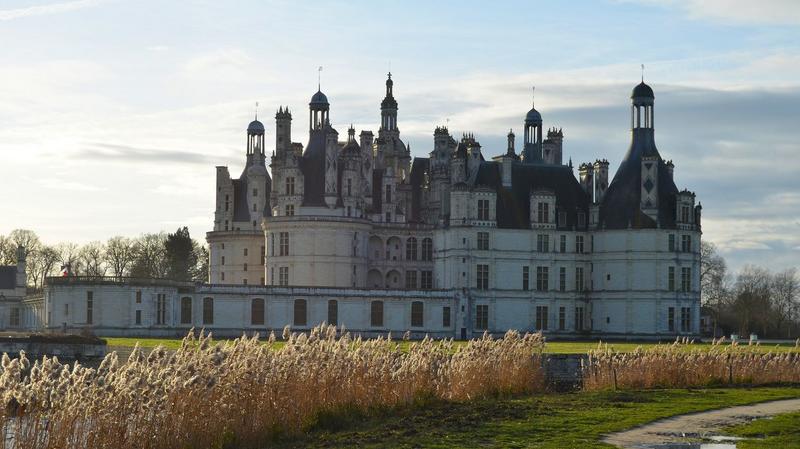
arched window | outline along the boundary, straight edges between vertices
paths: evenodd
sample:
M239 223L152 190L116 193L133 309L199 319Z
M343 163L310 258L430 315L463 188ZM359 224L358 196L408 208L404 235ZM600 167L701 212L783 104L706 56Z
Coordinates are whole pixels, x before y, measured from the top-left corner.
M181 305L180 320L181 324L192 324L192 297L183 297L181 300Z
M383 301L371 301L371 326L376 327L383 327Z
M335 300L328 300L328 324L334 325L334 326L338 325L338 302Z
M214 324L214 303L213 298L207 297L203 299L203 324Z
M256 298L251 300L251 325L263 325L265 321L264 317L265 313L265 304L264 299L260 298Z
M294 302L294 317L293 324L296 326L307 326L307 303L305 299L296 299Z
M432 261L432 256L433 246L431 238L424 238L422 241L422 261Z
M423 306L423 302L419 301L414 301L411 305L411 327L422 327L424 323Z
M406 242L406 260L417 260L417 239L414 237L409 237Z

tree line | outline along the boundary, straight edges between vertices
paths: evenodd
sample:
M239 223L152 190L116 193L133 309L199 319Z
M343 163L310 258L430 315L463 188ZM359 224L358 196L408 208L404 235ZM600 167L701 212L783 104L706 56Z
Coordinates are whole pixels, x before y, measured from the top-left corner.
M724 335L737 334L746 338L753 332L761 338L771 338L794 339L800 336L800 277L796 268L790 268L776 272L753 265L747 265L737 273L729 272L725 261L712 242L703 241L701 247L701 297L704 310L712 319L712 332L716 335Z
M15 265L17 261L17 247L23 247L26 257L26 272L29 289L42 290L46 277L67 275L72 276L105 277L166 278L181 281L208 282L208 250L203 244L191 238L187 227L180 227L173 233L147 233L134 238L115 236L105 242L94 241L81 245L71 242L63 242L53 245L44 244L32 230L15 229L7 235L0 235L0 265Z

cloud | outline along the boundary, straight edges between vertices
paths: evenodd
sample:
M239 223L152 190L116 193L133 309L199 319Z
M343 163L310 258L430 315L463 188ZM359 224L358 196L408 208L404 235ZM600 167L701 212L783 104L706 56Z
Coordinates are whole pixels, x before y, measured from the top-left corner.
M35 16L48 15L77 10L92 7L101 4L105 0L78 0L74 1L47 4L15 9L0 10L0 21L6 21Z
M638 3L667 6L680 9L692 19L706 19L743 24L800 24L800 3L795 0L762 0L758 1L746 0L629 0Z
M154 52L165 52L170 50L170 47L165 45L155 45L147 47L147 50Z
M76 159L111 162L158 163L171 162L185 164L203 164L210 165L212 163L208 157L202 154L191 152L174 150L142 148L126 145L103 143L90 143L91 148L84 149L77 152L72 155Z

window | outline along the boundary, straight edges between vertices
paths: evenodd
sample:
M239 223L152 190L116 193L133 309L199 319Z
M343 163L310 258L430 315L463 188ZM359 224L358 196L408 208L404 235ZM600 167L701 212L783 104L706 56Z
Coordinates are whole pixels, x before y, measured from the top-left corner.
M489 220L489 200L478 200L477 205L478 203L478 220Z
M226 212L229 211L229 195L225 195L225 210ZM227 229L227 225L226 223L226 227Z
M203 324L213 324L214 320L214 305L213 298L207 298L209 297L203 299Z
M391 222L391 212L388 212L388 210L385 214L385 222Z
M142 311L140 310L136 310L135 313L135 324L137 325L141 325L142 323Z
M328 324L334 325L334 326L338 325L338 300L328 300L328 314L327 318L328 320Z
M221 265L225 265L225 256L221 256Z
M407 289L416 289L417 287L417 271L413 270L408 270L407 272L406 270L405 287Z
M566 227L567 223L567 213L562 211L558 213L558 227L561 228Z
M567 249L567 236L565 235L561 235L560 238L560 247L559 252L564 253L566 253Z
M489 269L488 265L484 264L478 264L476 267L476 288L480 290L487 290L489 287Z
M576 253L583 253L584 251L584 237L581 235L576 235L575 240L576 241L575 250Z
M586 220L585 215L583 212L578 212L577 217L578 224L578 228L585 228L586 224Z
M691 332L691 308L687 307L681 307L681 332Z
M243 254L246 258L248 255L248 248L244 248L243 250Z
M294 216L295 210L294 205L292 204L287 204L285 207L285 216Z
M181 324L191 324L192 320L192 297L183 297L181 300L181 311L180 320Z
M261 246L260 255L261 264L264 265L265 265L266 254L265 247L266 246ZM263 282L262 283L263 285Z
M254 213L257 209L257 204L255 203L253 203L252 209ZM255 220L253 224L255 225Z
M549 252L549 235L543 234L538 234L537 237L537 251L542 252Z
M478 232L477 235L477 249L480 250L488 250L489 248L489 233L487 232Z
M447 328L451 327L451 308L448 306L444 306L442 310L442 327Z
M549 203L539 202L537 205L537 223L549 223Z
M421 283L420 288L423 289L431 289L433 288L432 275L432 271L428 270L425 270L421 271Z
M93 291L87 291L86 310L86 324L93 324ZM16 308L11 310L15 310L19 311Z
M478 330L488 330L488 320L489 316L488 305L476 305L476 319L475 328Z
M585 291L584 290L584 271L583 267L576 267L575 272L575 290L579 292Z
M566 320L565 315L566 317L565 307L561 306L563 307L559 307L559 313L558 330L560 331L564 331L566 327Z
M16 327L20 326L20 310L18 307L14 307L10 309L10 326L12 327ZM88 323L91 324L91 321L87 320Z
M220 273L221 279L221 281L225 281L225 273L223 272Z
M307 326L307 304L305 299L296 299L294 302L294 314L293 324L296 326Z
M559 291L564 292L566 291L566 267L560 267L559 270Z
M255 187L252 191L253 192L253 196L256 197L258 195L258 191Z
M411 305L411 327L422 327L424 324L423 306L423 302L419 301L414 301Z
M388 183L385 187L385 202L388 203L386 204L391 203L392 196L391 185L388 185Z
M675 308L673 307L669 307L668 310L668 328L669 332L674 332L675 330Z
M135 298L135 303L137 304L141 304L142 302L142 291L138 290L140 291L136 291ZM224 264L224 256L223 258L223 266Z
M537 291L547 291L549 287L548 288L549 280L549 267L541 266L537 266L537 282L536 287Z
M422 241L422 261L432 261L432 238L424 238Z
M583 329L584 317L584 311L583 307L576 307L575 310L575 330L578 331L582 331Z
M347 178L347 188L346 186L347 192L347 196L352 196L352 178Z
M681 251L684 252L691 252L692 250L691 237L690 235L682 235L681 238Z
M244 263L243 266L243 271L245 271L246 272L248 267L247 263Z
M156 318L156 325L166 325L166 294L157 294Z
M685 205L684 204L681 208L681 221L684 223L689 223L690 221L690 207Z
M370 309L370 321L372 327L383 327L383 301L372 301Z
M676 250L675 239L675 235L673 234L669 234L668 239L668 250L670 251L674 251Z
M288 286L288 267L279 267L279 285L282 286Z
M526 291L529 290L529 267L527 266L523 266L522 269L522 290Z
M691 268L687 267L681 267L681 292L688 292L692 291Z
M265 303L264 299L260 298L255 298L251 300L251 325L263 325L265 321L264 317L265 313Z
M279 256L289 256L289 232L279 232Z
M548 330L548 306L536 306L536 330Z
M675 285L675 267L670 266L669 268L668 266L668 290L670 291L674 291L676 290Z
M293 177L287 177L286 180L286 194L289 195L294 195L295 193L295 178Z
M417 260L417 239L414 237L409 237L406 241L406 260L410 260L414 261Z

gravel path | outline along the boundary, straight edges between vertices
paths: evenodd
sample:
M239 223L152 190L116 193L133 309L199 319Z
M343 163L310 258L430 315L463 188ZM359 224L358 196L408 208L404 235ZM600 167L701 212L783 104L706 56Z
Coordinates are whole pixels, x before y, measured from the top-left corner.
M722 409L677 416L657 421L625 431L612 434L604 438L603 442L627 449L636 449L650 447L656 447L662 444L670 444L695 442L717 435L720 429L729 426L748 422L754 419L767 417L785 413L800 411L800 399L790 399Z

